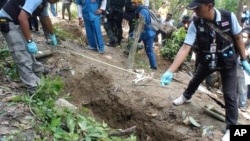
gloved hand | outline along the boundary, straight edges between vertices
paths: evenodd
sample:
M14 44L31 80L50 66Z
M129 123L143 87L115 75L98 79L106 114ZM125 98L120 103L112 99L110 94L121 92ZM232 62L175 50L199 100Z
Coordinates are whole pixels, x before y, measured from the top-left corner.
M250 75L250 66L248 62L247 63L247 59L246 61L245 59L241 61L243 68L243 69L247 71L247 73L249 73Z
M29 53L32 54L36 54L38 50L36 43L34 41L30 41L32 42L27 43L27 48Z
M51 40L52 40L52 45L55 46L57 45L57 40L55 34L51 34L49 35Z
M173 73L169 71L167 71L162 75L161 80L161 85L164 86L170 84L170 82L171 82L173 77Z

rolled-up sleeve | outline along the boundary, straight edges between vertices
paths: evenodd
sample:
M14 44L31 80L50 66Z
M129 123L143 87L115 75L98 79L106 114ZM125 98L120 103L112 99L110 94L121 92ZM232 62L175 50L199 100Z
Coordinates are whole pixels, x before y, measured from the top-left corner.
M194 43L196 38L196 28L193 22L191 22L190 26L189 26L187 34L185 38L184 43L188 45L193 46Z
M235 35L239 34L241 32L242 28L239 23L234 13L231 12L231 16L232 30L232 34Z
M42 0L34 0L36 1L32 0L26 0L22 8L22 9L31 15L32 15L32 14L38 7L42 2Z

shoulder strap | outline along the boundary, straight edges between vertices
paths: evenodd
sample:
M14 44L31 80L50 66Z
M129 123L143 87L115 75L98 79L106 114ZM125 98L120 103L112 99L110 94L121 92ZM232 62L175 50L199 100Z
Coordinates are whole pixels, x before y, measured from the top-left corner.
M232 42L233 40L230 36L224 33L216 26L212 23L204 20L204 21L207 25L218 33L224 38L229 41Z

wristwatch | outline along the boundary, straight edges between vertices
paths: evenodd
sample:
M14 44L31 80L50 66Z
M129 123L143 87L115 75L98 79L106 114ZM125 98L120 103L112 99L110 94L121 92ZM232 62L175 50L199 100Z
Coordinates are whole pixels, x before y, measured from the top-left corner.
M31 43L33 40L32 39L28 39L27 42L27 43Z

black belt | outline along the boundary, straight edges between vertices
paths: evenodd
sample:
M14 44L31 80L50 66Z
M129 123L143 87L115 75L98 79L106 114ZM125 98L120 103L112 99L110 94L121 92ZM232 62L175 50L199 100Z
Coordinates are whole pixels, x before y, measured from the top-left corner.
M8 19L10 18L4 17L0 17L0 23L8 22L12 22L12 20Z

